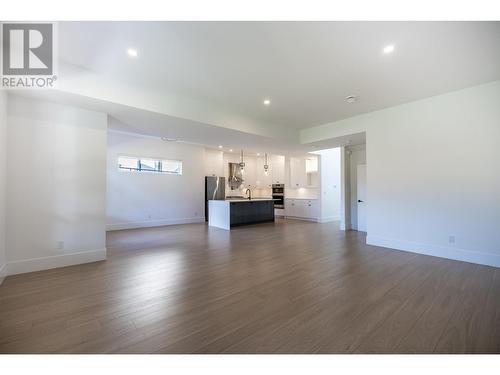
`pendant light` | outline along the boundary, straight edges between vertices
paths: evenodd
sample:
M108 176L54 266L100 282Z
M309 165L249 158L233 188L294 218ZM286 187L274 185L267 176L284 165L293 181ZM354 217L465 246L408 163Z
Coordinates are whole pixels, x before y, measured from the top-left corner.
M241 171L243 172L245 165L244 161L243 150L241 150L241 160L239 164L240 168Z
M265 157L264 170L264 174L267 176L269 172L269 167L267 157L267 153L265 153Z

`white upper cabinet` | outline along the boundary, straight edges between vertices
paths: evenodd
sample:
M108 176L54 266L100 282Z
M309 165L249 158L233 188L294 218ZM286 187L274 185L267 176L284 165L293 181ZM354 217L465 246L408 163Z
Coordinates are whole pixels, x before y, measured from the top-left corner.
M268 169L267 176L264 169L265 162L265 158L263 157L257 157L256 162L256 186L259 188L271 188L272 186L273 181L272 174L272 168L270 164L270 157L268 157L268 163L269 167Z
M306 166L305 159L301 158L290 158L290 188L301 188L307 186L307 181Z
M285 158L284 156L276 155L271 155L270 160L270 166L272 177L272 184L284 184L285 182Z
M307 186L310 187L319 187L319 166L318 157L314 156L311 157L306 159L305 164L306 162L306 166Z
M290 160L290 188L296 188L317 187L319 179L318 178L318 162L316 157L306 158L293 158L293 156Z
M256 158L254 157L248 157L244 158L245 165L242 175L243 173L243 187L248 188L252 189L257 187L256 169L257 165Z

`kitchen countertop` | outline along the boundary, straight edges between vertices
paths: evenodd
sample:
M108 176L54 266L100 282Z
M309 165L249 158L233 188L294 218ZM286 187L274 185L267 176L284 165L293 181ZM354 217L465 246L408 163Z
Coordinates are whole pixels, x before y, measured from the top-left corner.
M226 199L222 201L227 202L248 202L265 201L269 201L278 200L280 199L266 198L253 198L250 200L247 198L243 198L241 199Z
M291 199L296 200L317 200L320 198L305 198L301 197L299 198L285 197L285 200Z

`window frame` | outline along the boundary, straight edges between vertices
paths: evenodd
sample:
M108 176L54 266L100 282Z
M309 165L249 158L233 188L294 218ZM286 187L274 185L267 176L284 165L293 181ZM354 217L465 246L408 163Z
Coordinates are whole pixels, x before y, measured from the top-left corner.
M181 176L183 175L183 160L179 159L170 159L154 157L144 156L135 156L127 154L117 154L117 167L120 172L145 173L162 175ZM179 164L180 173L166 171L162 170L163 162L174 162ZM120 163L120 158L127 158L136 160L136 168L122 167ZM141 160L147 160L155 162L155 170L141 168Z

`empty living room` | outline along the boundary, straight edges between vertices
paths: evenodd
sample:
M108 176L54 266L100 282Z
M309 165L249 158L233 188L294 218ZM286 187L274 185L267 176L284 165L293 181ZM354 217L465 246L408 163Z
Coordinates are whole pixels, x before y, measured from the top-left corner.
M332 371L402 373L457 371L486 373L500 366L500 11L480 0L474 4L425 0L408 6L392 0L340 2L258 1L245 5L223 0L208 2L190 0L176 4L124 1L119 7L92 0L69 2L50 0L6 3L0 24L0 366L1 372L85 374L108 368L125 373L195 372L255 374L259 372L324 373Z

